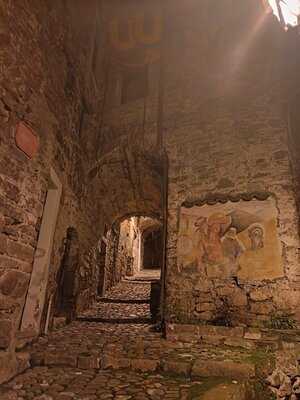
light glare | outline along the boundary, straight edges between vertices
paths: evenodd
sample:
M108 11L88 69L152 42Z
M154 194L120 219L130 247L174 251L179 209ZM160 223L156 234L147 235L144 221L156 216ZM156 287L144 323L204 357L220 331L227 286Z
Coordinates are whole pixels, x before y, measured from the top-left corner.
M300 14L300 0L281 0L280 3L281 8L284 20L286 25L297 26L298 24L298 17ZM269 3L272 8L274 13L277 17L279 20L279 14L276 2L276 0L269 0Z

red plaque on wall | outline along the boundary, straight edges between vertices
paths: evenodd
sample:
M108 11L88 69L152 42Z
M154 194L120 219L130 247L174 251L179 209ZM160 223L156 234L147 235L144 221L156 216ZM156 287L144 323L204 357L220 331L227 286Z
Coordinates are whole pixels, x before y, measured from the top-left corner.
M39 144L37 135L35 134L31 128L22 122L21 122L17 125L15 135L15 141L18 148L27 155L30 159L34 157L36 154L38 150Z

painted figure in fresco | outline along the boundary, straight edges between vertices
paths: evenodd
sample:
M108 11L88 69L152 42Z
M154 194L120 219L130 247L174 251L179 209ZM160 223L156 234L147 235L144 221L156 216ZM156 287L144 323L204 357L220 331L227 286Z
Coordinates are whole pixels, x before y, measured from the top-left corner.
M206 251L205 243L207 242L207 230L208 232L207 218L203 217L199 217L195 223L196 231L198 233L199 241L198 239L197 252L197 263L199 267L202 264Z
M257 224L252 224L248 229L248 235L251 241L251 250L258 250L263 248L264 246L264 228L261 224L255 223Z
M223 252L224 256L229 259L229 261L235 263L243 252L246 250L245 247L242 242L238 239L237 234L237 229L234 227L230 227L226 233L221 239Z
M271 279L284 276L284 272L282 264L282 249L278 234L277 220L278 212L274 199L271 198L265 201L257 200L209 204L202 206L195 206L191 209L187 207L183 207L181 219L178 245L177 249L180 268L187 268L187 272L197 272L199 277L207 277L211 279L228 279L237 278L242 281L258 281L264 279Z
M196 230L199 236L199 239L197 249L198 253L197 257L198 265L200 265L204 262L208 262L210 264L216 264L222 262L224 258L224 256L221 239L224 231L227 229L231 222L231 217L225 215L221 213L215 213L207 218L203 217L198 218L195 224Z
M231 223L231 217L221 213L217 213L210 215L207 221L208 225L208 230L207 241L205 245L207 258L208 263L214 264L219 263L223 261L224 257L221 238L222 238L223 233Z

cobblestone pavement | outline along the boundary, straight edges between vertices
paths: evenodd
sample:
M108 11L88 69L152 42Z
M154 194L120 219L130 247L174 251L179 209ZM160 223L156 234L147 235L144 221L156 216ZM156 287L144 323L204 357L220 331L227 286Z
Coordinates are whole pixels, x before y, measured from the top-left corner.
M90 309L80 315L80 317L99 318L110 320L119 320L134 319L138 320L140 319L150 323L151 321L149 300L150 298L150 282L146 281L124 280L109 291L104 298L100 298L99 301L93 304Z
M167 341L162 338L160 333L152 331L150 323L116 323L117 319L133 317L146 318L150 321L149 299L150 291L150 282L124 281L108 292L104 299L100 299L82 316L108 318L110 323L83 321L76 321L60 329L53 331L49 336L40 338L27 349L31 355L32 368L1 389L10 390L10 398L0 393L0 400L77 400L112 399L116 400L143 399L203 399L197 395L202 386L202 376L210 377L217 367L222 376L231 379L247 379L254 375L255 367L249 360L250 352L215 345L215 343L196 344Z
M150 281L141 281L130 279L126 279L111 289L104 297L109 299L124 300L140 300L149 301L150 295Z
M2 396L3 400L9 399L16 400L119 400L157 400L161 399L170 400L177 400L202 399L203 394L216 384L220 386L221 380L197 380L177 379L156 374L138 374L133 372L93 371L85 371L73 368L43 367L39 367L30 370L15 379L3 387L3 391ZM221 400L221 396L213 399L216 400ZM237 400L244 400L240 396ZM226 386L222 387L223 393ZM232 383L237 385L237 381Z
M84 322L74 322L66 327L53 333L46 338L40 338L37 343L33 344L30 349L34 365L42 365L65 364L71 366L90 362L92 364L99 359L105 367L128 367L133 361L142 360L146 368L157 368L161 367L168 369L167 365L176 362L176 367L189 370L192 363L198 359L205 360L230 360L234 362L246 361L249 355L247 351L237 350L233 348L210 345L171 342L162 339L160 333L150 332L150 325L124 324L111 324Z

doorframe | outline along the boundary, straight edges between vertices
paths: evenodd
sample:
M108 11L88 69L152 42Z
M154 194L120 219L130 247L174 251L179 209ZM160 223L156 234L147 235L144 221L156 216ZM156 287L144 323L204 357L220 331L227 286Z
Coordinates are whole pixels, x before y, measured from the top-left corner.
M47 193L42 217L42 221L39 234L37 246L35 253L32 272L24 307L21 323L20 331L29 331L35 336L40 335L42 315L45 304L50 265L52 251L53 249L54 237L59 210L62 191L62 185L55 171L51 167L49 177L49 185Z

